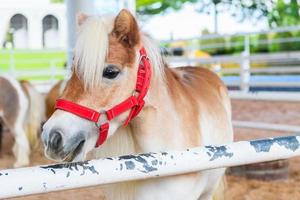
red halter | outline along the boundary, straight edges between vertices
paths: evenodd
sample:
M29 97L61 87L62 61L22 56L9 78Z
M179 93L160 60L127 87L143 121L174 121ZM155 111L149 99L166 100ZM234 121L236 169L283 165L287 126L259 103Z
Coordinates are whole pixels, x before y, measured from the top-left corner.
M129 115L124 123L125 126L140 112L143 107L145 103L144 98L149 88L151 75L151 66L145 50L144 48L141 48L139 52L140 54L140 59L135 90L133 92L132 96L131 96L119 104L108 110L104 112L99 112L84 106L62 99L58 99L56 102L55 109L58 109L66 111L76 115L82 118L95 122L95 124L99 129L99 136L95 146L97 147L103 144L107 138L109 127L109 121L116 117L127 110L131 109ZM99 125L99 119L102 114L106 114L107 121L103 124Z

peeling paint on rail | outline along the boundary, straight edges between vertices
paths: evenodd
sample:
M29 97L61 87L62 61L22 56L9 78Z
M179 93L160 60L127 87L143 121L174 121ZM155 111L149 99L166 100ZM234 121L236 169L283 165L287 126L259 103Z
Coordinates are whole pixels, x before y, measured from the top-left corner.
M189 173L196 172L203 170L221 168L281 159L284 159L300 155L300 136L288 136L286 137L270 138L253 141L244 141L221 145L212 145L186 149L182 151L154 152L146 153L135 155L129 155L72 163L64 163L52 165L13 169L9 169L0 171L0 198L5 198L63 190L126 181L136 180Z

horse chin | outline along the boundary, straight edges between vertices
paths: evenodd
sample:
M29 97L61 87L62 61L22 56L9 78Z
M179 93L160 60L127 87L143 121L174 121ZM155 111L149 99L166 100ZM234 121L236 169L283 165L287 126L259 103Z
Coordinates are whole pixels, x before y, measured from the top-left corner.
M83 150L85 142L85 140L81 141L76 147L76 148L64 156L63 161L66 162L73 162L82 161L84 160L86 156Z

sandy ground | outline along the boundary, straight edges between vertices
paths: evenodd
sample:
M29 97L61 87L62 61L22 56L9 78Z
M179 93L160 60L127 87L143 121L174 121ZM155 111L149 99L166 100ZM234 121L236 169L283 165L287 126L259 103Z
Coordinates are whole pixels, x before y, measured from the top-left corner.
M296 200L300 199L300 158L295 158L290 160L289 180L271 181L266 181L248 180L241 177L227 176L226 200ZM244 120L287 124L296 125L300 125L300 103L274 102L252 101L233 101L233 118L236 120ZM101 199L101 187L91 187L78 190L74 190L24 197L14 199L37 200L41 199L46 200L53 200L82 199ZM289 133L282 133L245 129L235 129L235 141L244 140L281 135ZM6 132L5 137L4 150L0 158L0 169L10 168L13 164L14 160L11 149L13 142L13 138ZM51 163L44 158L41 150L31 154L32 165Z
M289 180L267 181L248 180L244 178L232 176L227 176L227 181L226 200L300 200L300 158L294 158L289 161ZM300 103L275 102L253 101L233 101L233 119L237 120L254 121L283 124L296 125L300 125ZM235 141L254 139L265 137L285 135L289 135L291 133L262 131L250 129L245 129L237 128L235 131Z

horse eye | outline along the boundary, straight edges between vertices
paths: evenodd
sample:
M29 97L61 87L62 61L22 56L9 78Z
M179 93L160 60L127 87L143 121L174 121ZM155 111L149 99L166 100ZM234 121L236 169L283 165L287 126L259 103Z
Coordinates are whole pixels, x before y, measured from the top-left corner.
M120 69L114 65L108 65L108 66L104 68L103 73L103 77L110 79L113 79L117 77L120 72Z

